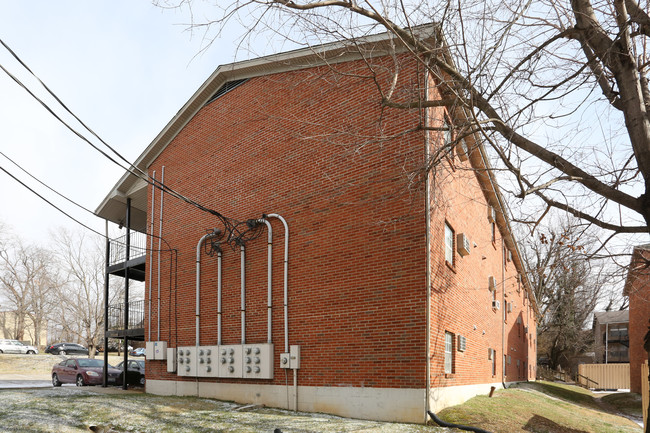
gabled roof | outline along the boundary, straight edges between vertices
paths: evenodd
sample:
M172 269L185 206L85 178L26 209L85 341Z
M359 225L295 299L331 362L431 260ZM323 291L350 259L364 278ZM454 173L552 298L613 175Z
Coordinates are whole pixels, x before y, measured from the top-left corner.
M602 324L625 323L629 323L629 310L623 310L619 311L594 312L594 320L595 324Z
M350 40L330 43L219 66L183 106L155 138L138 158L133 166L145 172L166 147L176 136L221 88L227 83L234 81L296 70L357 60L372 57L379 57L406 51L406 47L389 32ZM480 138L476 136L467 138L473 142L472 147L479 151L470 153L469 157L490 206L496 209L497 224L502 233L509 250L513 252L513 260L516 266L520 270L523 281L532 303L537 307L537 302L527 277L527 272L509 223L508 212L493 174ZM95 211L99 217L118 224L124 224L127 197L131 199L131 228L138 231L146 232L147 208L147 182L131 172L126 172L110 191ZM436 24L429 24L412 28L413 33L436 46L442 47L442 53L447 56L447 61L454 63L448 56L448 51ZM460 112L456 115L467 116ZM156 177L160 181L160 172Z
M149 166L174 138L225 83L238 80L313 67L333 64L373 57L378 57L407 50L397 39L388 32L365 37L315 46L239 62L219 66L161 131L138 158L133 166L145 172ZM118 224L124 224L127 197L132 199L131 229L146 232L147 194L147 182L127 171L110 191L95 211L99 217ZM422 38L435 40L438 26L430 24L413 28L413 32Z

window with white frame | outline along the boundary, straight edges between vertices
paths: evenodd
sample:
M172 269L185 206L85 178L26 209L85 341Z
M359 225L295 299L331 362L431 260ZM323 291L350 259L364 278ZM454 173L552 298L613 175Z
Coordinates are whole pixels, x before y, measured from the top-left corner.
M447 263L453 267L455 265L454 260L454 231L448 223L445 223L445 259Z
M453 373L453 334L449 332L445 332L445 351L444 366L444 370L445 374L449 374Z

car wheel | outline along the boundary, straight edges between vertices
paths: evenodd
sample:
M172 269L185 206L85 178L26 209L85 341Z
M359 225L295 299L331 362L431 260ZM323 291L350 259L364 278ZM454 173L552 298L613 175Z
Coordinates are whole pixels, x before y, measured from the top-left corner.
M145 378L144 376L140 376L139 384L142 386L145 386Z
M36 353L32 350L31 350L27 351L28 356L29 355L32 355Z
M55 373L53 373L52 378L52 383L54 387L60 387L62 384L58 378L57 374Z
M85 386L85 383L83 377L80 375L78 375L76 381L76 386L80 387Z
M59 353L59 355L66 355L66 351L64 350L60 350Z

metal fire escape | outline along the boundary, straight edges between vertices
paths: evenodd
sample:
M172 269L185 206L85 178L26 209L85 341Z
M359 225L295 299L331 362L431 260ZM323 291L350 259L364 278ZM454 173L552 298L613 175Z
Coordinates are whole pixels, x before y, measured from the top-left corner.
M123 339L124 357L124 365L128 365L128 349L130 340L139 341L144 341L145 337L144 318L145 314L144 301L129 302L129 284L130 280L145 281L146 254L146 235L131 230L131 199L126 199L125 229L127 234L117 239L106 239L106 262L104 300L104 364L108 366L108 338ZM110 276L124 278L124 297L123 302L119 304L109 305L109 282ZM106 371L104 371L103 386L107 386L107 378ZM124 374L123 390L127 388L126 379L128 375Z

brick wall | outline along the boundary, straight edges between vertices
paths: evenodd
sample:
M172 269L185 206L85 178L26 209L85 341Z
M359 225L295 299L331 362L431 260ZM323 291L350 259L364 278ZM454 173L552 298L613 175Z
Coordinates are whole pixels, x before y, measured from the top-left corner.
M426 213L423 165L425 135L418 127L423 121L420 111L382 109L377 98L377 84L388 85L391 71L399 66L400 76L394 98L405 99L420 91L423 73L406 57L374 59L371 74L366 62L353 62L253 78L203 108L155 160L148 171L165 169L165 185L225 215L241 221L274 212L286 218L290 229L289 279L289 341L301 346L300 386L425 388L426 361ZM492 241L485 196L468 164L455 161L453 169L448 161L437 169L432 188L432 211L430 228L431 282L431 385L442 386L500 382L503 363L502 343L507 343L506 373L508 381L534 377L533 361L527 360L527 349L534 353L535 324L518 284L513 263L505 261L500 231ZM152 328L160 317L162 334L151 338L169 341L170 347L195 344L195 276L196 244L205 231L221 225L217 218L176 199L165 198L163 236L178 253L178 266L164 259L161 311L152 311ZM246 244L246 342L266 342L266 234ZM240 344L240 252L224 245L223 274L223 344ZM200 344L217 344L217 258L202 255ZM273 219L273 338L276 360L283 349L282 274L284 229ZM458 233L467 233L476 247L452 269L444 263L444 221ZM444 330L467 337L467 350L456 355L453 375L443 375ZM497 298L514 304L502 328L504 305L497 312L491 308L492 293L487 290L487 275L497 278ZM164 362L148 362L147 378L183 380L165 372ZM497 374L493 376L487 348L497 349ZM262 383L285 384L285 376L276 361L275 379Z

